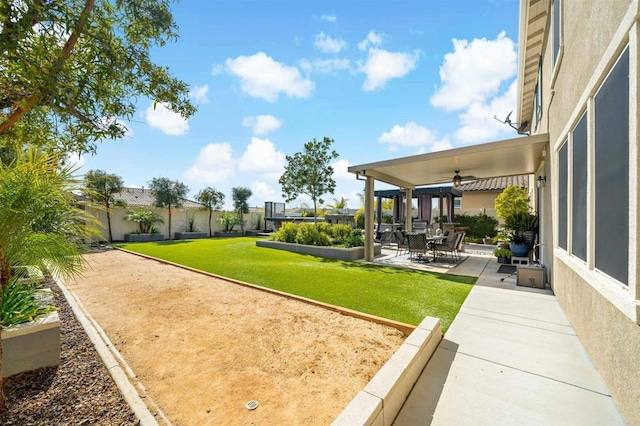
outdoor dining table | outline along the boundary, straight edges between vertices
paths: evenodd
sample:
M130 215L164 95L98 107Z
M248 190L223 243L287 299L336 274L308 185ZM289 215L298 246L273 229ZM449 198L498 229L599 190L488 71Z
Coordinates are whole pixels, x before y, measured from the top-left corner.
M443 235L439 235L437 236L428 236L426 237L427 243L431 248L433 252L433 258L432 262L436 262L436 254L435 245L439 243L443 243L441 242L446 239L448 236Z

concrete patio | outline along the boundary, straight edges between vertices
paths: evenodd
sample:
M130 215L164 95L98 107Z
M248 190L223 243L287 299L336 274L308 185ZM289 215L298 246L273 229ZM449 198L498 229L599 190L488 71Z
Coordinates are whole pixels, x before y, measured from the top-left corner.
M516 278L497 273L498 265L495 258L474 250L465 254L466 260L454 267L439 263L423 265L417 262L409 262L401 256L395 257L395 251L386 250L374 262L454 274L479 276L478 280L408 397L393 424L401 426L436 424L449 425L516 424L523 425L620 425L625 423L608 391L555 297L551 291L516 286Z

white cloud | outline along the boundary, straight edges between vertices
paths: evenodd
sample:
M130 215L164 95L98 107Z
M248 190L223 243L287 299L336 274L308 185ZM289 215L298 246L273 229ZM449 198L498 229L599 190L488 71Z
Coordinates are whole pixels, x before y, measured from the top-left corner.
M224 68L225 69L223 64L214 64L212 68L212 75L216 76L221 74L224 72Z
M187 134L189 129L188 120L184 119L180 114L172 112L165 104L157 103L155 109L153 103L145 110L141 113L150 127L160 129L164 134L177 136Z
M208 93L209 89L208 84L203 85L205 86L195 86L189 93L190 98L194 99L198 104L208 104L210 101L208 97Z
M245 117L243 120L243 126L252 128L254 135L263 135L276 130L281 127L282 121L271 115L260 115L255 117Z
M347 43L343 39L337 38L333 38L329 36L324 34L324 32L319 32L321 33L315 35L314 46L321 51L325 53L338 53L347 47Z
M350 63L349 59L316 59L311 61L307 60L300 60L300 68L306 72L310 73L312 72L316 72L324 74L334 74L336 71L348 69L350 68Z
M510 133L515 137L515 131L511 129L508 125L501 123L494 119L494 115L502 120L515 108L517 97L517 87L515 79L507 91L501 96L494 98L489 102L485 103L477 102L470 105L464 113L460 115L460 119L462 126L455 134L456 139L463 143L476 143L486 141L501 134ZM514 123L518 120L512 115L511 119Z
M483 102L489 97L498 93L502 82L515 76L517 69L517 56L514 42L505 36L505 32L501 32L495 40L488 40L484 38L471 41L453 39L454 51L445 55L445 61L440 70L441 85L431 99L433 105L448 110L463 109L477 102Z
M355 180L355 175L348 172L348 167L352 165L345 159L341 159L332 164L333 170L334 168L333 178L337 180Z
M280 201L281 196L282 195L278 193L264 181L256 181L252 183L250 188L252 192L252 199L257 200L257 202L262 203L266 201Z
M80 154L74 154L70 153L66 155L65 164L71 167L75 170L77 170L81 169L84 165L84 156Z
M337 17L333 14L329 15L328 14L324 14L320 16L321 21L322 20L324 20L331 23L335 23L337 21Z
M252 137L250 142L238 163L239 170L243 172L264 174L272 178L276 178L280 176L284 170L285 162L285 156L282 152L276 151L274 144L268 139L261 139L256 137Z
M235 162L233 158L231 146L229 143L221 143L213 144L207 145L199 152L194 165L185 172L184 177L189 180L202 183L213 184L224 181L233 175L235 168Z
M369 55L365 64L361 66L360 71L364 72L367 76L363 85L364 91L373 91L384 87L389 79L403 77L416 67L420 52L417 50L412 53L391 52L381 49L373 48L369 50Z
M382 42L382 37L381 35L376 33L375 30L370 30L370 31L365 39L357 44L358 48L363 51L368 49L371 46L379 46Z
M297 67L285 65L274 60L262 52L249 56L240 56L234 59L226 59L225 64L228 71L240 78L241 90L251 96L271 102L276 101L281 92L290 97L306 98L310 97L315 87L314 83L307 78L302 77Z
M404 126L396 125L388 132L385 132L378 138L378 142L389 144L390 150L396 150L399 146L412 147L418 147L425 148L437 145L442 146L443 141L438 141L435 133L428 129L413 122L407 122Z

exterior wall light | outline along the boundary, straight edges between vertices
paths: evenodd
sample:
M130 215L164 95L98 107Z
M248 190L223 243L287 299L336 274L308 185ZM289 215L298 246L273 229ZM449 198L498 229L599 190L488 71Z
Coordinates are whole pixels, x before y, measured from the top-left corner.
M539 189L543 187L546 183L546 176L538 176L536 183L537 183L537 188Z

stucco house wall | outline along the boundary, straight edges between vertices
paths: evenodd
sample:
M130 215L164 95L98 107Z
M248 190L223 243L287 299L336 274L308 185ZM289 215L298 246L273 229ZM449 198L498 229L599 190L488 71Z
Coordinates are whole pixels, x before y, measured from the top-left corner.
M543 248L547 262L551 261L551 280L554 292L618 405L628 424L640 424L640 316L638 264L639 226L638 220L639 172L637 165L639 139L638 130L638 57L639 53L638 0L594 0L586 1L554 0L560 2L561 18L561 52L557 65L553 67L553 2L549 2L548 29L542 55L542 120L535 133L549 132L550 152L540 174L550 177L542 195L541 223L545 224L543 230L543 240L549 242ZM630 72L630 122L629 223L612 223L611 230L615 233L617 227L629 227L629 241L619 241L629 245L629 279L626 287L594 268L592 260L585 262L558 246L558 151L586 110L589 118L588 146L593 146L592 99L626 46L629 46ZM592 255L594 249L593 226L593 210L588 213L587 250ZM521 7L527 7L530 0L522 0ZM592 176L594 172L591 168L587 175Z

